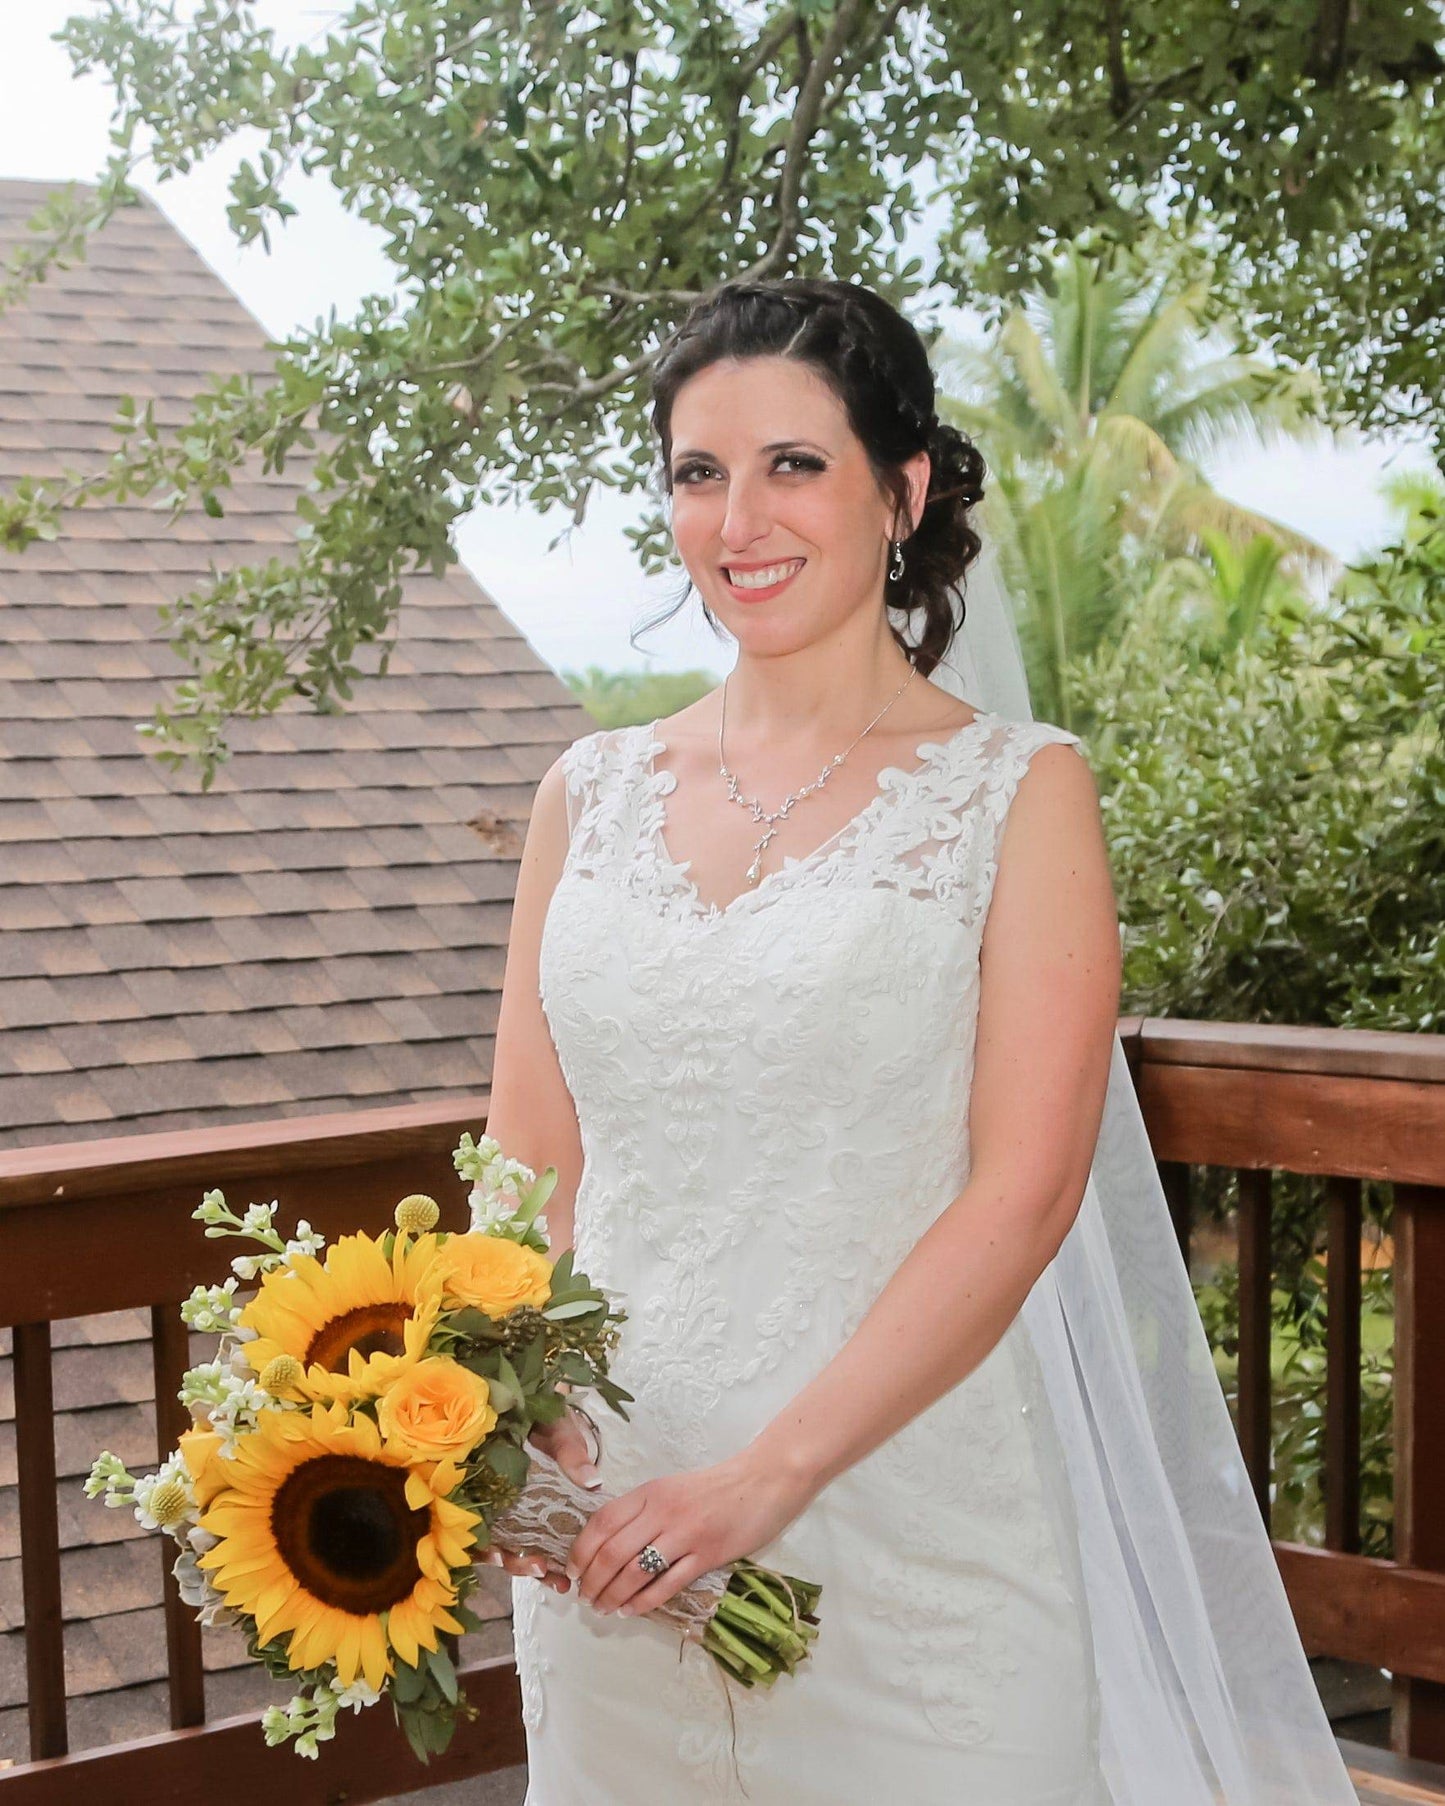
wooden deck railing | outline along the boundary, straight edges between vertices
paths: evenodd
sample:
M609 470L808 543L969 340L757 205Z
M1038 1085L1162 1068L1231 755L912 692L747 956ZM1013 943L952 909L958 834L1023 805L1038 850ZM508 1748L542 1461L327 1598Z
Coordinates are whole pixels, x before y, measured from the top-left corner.
M1134 1019L1119 1025L1183 1250L1189 1247L1187 1170L1193 1165L1235 1168L1239 1179L1240 1314L1237 1431L1266 1524L1270 1517L1270 1374L1271 1182L1276 1171L1322 1176L1328 1198L1324 1549L1275 1541L1275 1552L1307 1650L1389 1669L1394 1679L1392 1747L1401 1754L1445 1762L1445 1441L1438 1429L1445 1406L1445 1036ZM1361 1181L1391 1181L1394 1201L1394 1556L1389 1560L1363 1557L1359 1551Z
M0 1153L0 1327L12 1327L30 1762L0 1772L3 1806L66 1806L91 1795L122 1800L203 1798L224 1774L229 1798L267 1788L288 1806L373 1801L423 1785L478 1775L525 1760L518 1682L508 1656L472 1666L462 1677L480 1717L461 1726L450 1750L422 1771L385 1708L349 1717L315 1763L264 1745L253 1714L206 1723L200 1632L168 1573L175 1545L156 1537L156 1559L164 1573L171 1734L68 1755L68 1745L51 1364L51 1322L140 1306L150 1309L159 1452L167 1454L187 1420L174 1396L190 1358L177 1308L196 1284L215 1284L233 1248L208 1240L190 1215L207 1187L221 1186L232 1204L279 1199L284 1223L303 1216L330 1238L350 1229L383 1230L399 1197L421 1189L445 1200L459 1197L450 1155L462 1131L485 1124L486 1096L423 1106Z
M1266 1522L1269 1514L1270 1183L1274 1171L1323 1175L1329 1184L1327 1547L1274 1546L1309 1651L1379 1665L1396 1676L1395 1750L1445 1759L1445 1438L1430 1437L1431 1420L1445 1405L1445 1041L1436 1037L1130 1019L1119 1024L1184 1252L1189 1247L1188 1167L1233 1167L1241 1177L1240 1440ZM465 1683L481 1714L423 1776L386 1710L346 1718L315 1764L264 1746L253 1716L206 1723L199 1633L166 1578L171 1734L68 1755L50 1357L52 1321L141 1306L150 1309L157 1399L173 1399L188 1356L176 1309L194 1285L216 1280L217 1247L189 1217L204 1188L220 1184L232 1203L279 1199L286 1221L303 1215L330 1237L350 1228L383 1229L398 1196L415 1189L456 1196L450 1152L462 1130L485 1124L487 1099L0 1153L0 1326L13 1326L31 1762L0 1773L0 1806L58 1806L93 1786L121 1799L191 1796L224 1772L232 1789L278 1787L287 1802L372 1801L423 1783L478 1775L525 1759L517 1678L506 1656L470 1668ZM1395 1557L1388 1562L1359 1555L1360 1181L1395 1184ZM171 1446L178 1407L158 1410L158 1443ZM157 1537L157 1562L168 1563L173 1546Z

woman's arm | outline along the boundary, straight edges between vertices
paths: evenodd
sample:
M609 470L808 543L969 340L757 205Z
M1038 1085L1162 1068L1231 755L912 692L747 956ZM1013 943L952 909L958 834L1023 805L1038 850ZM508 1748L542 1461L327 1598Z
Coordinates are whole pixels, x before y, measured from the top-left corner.
M565 779L560 756L538 782L521 858L508 931L506 958L493 1057L493 1072L486 1128L506 1154L541 1172L548 1164L558 1167L558 1180L545 1209L553 1260L573 1243L573 1206L582 1170L582 1149L574 1102L564 1079L539 995L539 951L547 910L565 860L568 843Z
M815 1491L865 1456L974 1370L995 1346L1067 1234L1082 1201L1102 1116L1118 1014L1121 960L1117 910L1092 772L1072 748L1055 745L1036 752L1005 821L1005 841L982 947L978 1040L969 1114L972 1165L966 1186L916 1243L838 1356L756 1438L751 1453L760 1466L789 1466Z
M539 952L546 912L565 860L569 838L564 773L560 756L543 776L536 789L514 895L493 1060L493 1075L486 1128L507 1154L538 1171L555 1164L559 1178L544 1211L548 1229L549 1257L555 1262L574 1241L574 1203L582 1171L582 1148L574 1101L563 1077L539 995ZM531 1436L579 1483L600 1484L584 1429L573 1411L552 1424L536 1427ZM515 1573L545 1578L557 1591L568 1592L571 1583L558 1572L545 1575L542 1557L492 1550L484 1559Z

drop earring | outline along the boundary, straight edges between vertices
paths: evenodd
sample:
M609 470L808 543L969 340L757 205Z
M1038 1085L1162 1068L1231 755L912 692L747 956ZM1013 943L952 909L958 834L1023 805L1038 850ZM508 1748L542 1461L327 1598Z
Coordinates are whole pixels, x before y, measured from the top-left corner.
M893 542L893 561L890 565L888 573L889 578L895 582L901 579L904 572L904 563L902 551L902 540Z

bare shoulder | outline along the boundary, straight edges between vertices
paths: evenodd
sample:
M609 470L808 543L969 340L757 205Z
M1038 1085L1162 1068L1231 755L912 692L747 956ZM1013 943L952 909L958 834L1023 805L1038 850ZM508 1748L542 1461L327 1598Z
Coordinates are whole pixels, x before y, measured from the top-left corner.
M565 820L566 807L565 800L568 781L567 769L570 746L558 754L540 778L534 790L531 817L532 824L554 821L559 816Z
M1100 795L1087 750L1078 737L1047 722L1014 723L1013 731L1020 737L1025 764L1019 776L1014 810L1032 815L1042 810L1063 808L1098 815Z
M1026 727L1026 760L1009 813L1013 840L1053 843L1054 849L1085 844L1098 847L1104 843L1104 824L1095 775L1085 748L1071 735L1062 739L1038 735Z
M1097 780L1082 743L1076 737L1042 723L1022 725L1027 760L1007 809L1000 862L997 914L1007 919L1027 894L1032 908L1054 907L1065 911L1094 908L1112 923L1118 919Z

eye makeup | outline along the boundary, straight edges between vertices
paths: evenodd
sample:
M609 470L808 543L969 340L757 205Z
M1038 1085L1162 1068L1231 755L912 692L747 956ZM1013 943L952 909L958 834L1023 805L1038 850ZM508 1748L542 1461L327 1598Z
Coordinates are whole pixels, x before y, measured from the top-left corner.
M773 460L774 471L781 464L794 464L807 471L822 472L828 468L828 461L819 455L808 451L785 451ZM691 485L695 476L705 471L717 469L716 465L705 459L697 457L689 457L680 462L674 471L672 479L675 484Z

